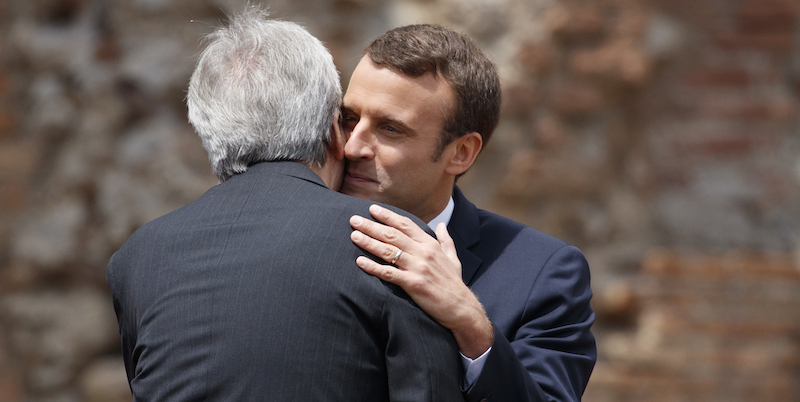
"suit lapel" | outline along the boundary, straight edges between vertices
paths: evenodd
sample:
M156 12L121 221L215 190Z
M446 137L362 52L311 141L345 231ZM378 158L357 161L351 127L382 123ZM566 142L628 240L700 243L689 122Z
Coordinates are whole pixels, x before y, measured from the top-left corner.
M469 250L480 241L480 226L477 209L474 205L465 198L457 186L453 190L453 197L455 205L452 217L448 226L449 233L454 241L459 259L462 265L462 277L467 286L471 285L472 281L482 262L481 258Z

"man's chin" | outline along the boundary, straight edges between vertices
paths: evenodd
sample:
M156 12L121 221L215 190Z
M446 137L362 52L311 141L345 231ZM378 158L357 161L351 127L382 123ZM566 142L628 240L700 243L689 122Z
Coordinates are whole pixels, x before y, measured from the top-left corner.
M345 181L342 185L340 192L347 195L368 200L376 202L380 202L385 203L381 194L359 186L354 186L351 184L349 184Z

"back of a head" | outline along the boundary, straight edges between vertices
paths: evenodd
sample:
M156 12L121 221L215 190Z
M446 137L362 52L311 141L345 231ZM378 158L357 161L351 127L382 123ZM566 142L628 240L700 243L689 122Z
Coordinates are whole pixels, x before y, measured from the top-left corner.
M248 166L261 161L290 160L321 166L326 162L326 147L329 142L333 118L341 103L341 88L338 74L330 54L323 44L300 26L291 22L270 20L266 11L249 5L245 11L232 17L228 25L215 31L206 38L208 45L201 54L190 82L187 98L189 120L200 137L209 156L213 171L221 181L246 170Z
M495 65L470 37L438 25L419 24L399 27L389 31L374 40L365 50L365 54L377 65L389 68L397 72L414 77L430 72L444 78L450 85L456 97L456 105L445 125L443 136L440 143L441 150L452 141L470 132L479 132L486 145L499 120L501 97L501 92L498 74Z

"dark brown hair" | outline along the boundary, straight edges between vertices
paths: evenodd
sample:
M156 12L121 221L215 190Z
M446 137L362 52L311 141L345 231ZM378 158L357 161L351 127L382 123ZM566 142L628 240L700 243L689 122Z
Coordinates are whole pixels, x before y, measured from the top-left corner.
M481 134L484 146L488 141L499 120L501 93L499 79L495 65L468 36L459 33L438 25L420 24L400 27L389 31L376 39L366 48L365 52L375 64L413 77L417 77L429 72L442 77L449 83L456 97L454 108L445 122L444 132L440 138L439 151L434 157L438 158L446 146L459 137L474 131Z

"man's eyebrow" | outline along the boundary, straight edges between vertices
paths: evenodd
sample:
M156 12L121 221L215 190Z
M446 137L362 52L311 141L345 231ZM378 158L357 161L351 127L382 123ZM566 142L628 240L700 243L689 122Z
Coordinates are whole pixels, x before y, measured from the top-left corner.
M398 126L404 131L411 133L415 131L406 123L402 120L390 115L386 114L379 114L374 117L379 121L386 122Z
M380 113L372 116L373 120L398 126L402 130L410 134L417 132L410 127L407 123L400 119L391 115L384 113ZM354 114L360 116L360 114L356 112L349 107L343 104L340 108L342 114Z

